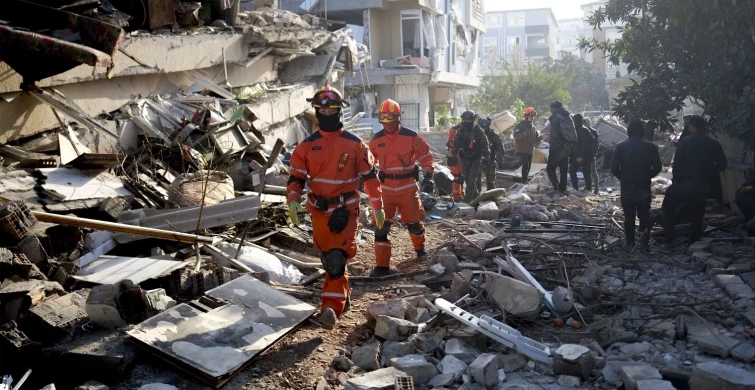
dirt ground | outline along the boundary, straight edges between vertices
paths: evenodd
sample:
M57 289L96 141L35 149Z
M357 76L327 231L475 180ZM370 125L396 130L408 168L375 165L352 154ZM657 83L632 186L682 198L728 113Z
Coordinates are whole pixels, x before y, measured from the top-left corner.
M372 330L366 326L365 313L369 302L388 298L395 285L408 283L404 280L379 283L352 283L352 310L343 316L334 330L326 331L309 322L305 323L255 360L251 365L226 384L222 389L289 390L312 389L317 381L329 367L330 362L342 350L351 351L355 346L363 344L372 337ZM136 366L129 380L121 384L119 388L134 389L149 383L167 383L182 389L206 389L210 388L179 370L173 368L165 362L139 351L141 364ZM391 235L393 250L393 267L399 272L406 272L424 267L415 260L415 253L405 227L393 227ZM349 269L355 272L362 272L366 275L374 266L374 235L362 229L358 255ZM425 224L426 232L426 249L430 252L447 242L450 231L436 223ZM319 294L307 301L319 308Z

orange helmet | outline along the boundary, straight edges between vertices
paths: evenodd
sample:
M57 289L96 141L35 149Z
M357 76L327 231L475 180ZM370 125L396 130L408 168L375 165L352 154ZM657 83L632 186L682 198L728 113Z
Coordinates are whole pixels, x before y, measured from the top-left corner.
M381 123L387 123L392 122L400 118L402 112L399 104L391 99L387 99L381 103L378 110L378 118Z
M326 85L314 94L313 98L307 98L306 101L311 103L313 108L340 108L344 106L349 106L348 101L344 100L340 92L329 85Z
M524 111L524 116L529 116L527 115L533 114L538 115L533 107L527 107Z

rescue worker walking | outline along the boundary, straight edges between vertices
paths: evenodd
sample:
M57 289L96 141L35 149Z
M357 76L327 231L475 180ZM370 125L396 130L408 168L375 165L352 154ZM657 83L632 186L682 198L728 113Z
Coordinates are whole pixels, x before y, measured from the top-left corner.
M461 201L465 195L463 183L464 184L460 159L457 151L452 154L453 146L453 141L457 133L462 126L460 122L449 130L447 145L447 158L446 162L451 174L454 176L454 180L452 184L452 199L455 201Z
M522 164L522 172L521 170L522 183L528 183L529 173L531 168L534 149L540 142L540 136L534 126L534 120L537 114L533 107L527 107L524 111L524 119L517 124L514 131L515 147L515 153L520 157Z
M576 145L572 148L572 152L570 160L570 167L569 171L573 187L576 191L579 191L579 182L577 172L581 167L585 182L585 190L589 191L592 189L593 177L593 171L595 171L595 158L598 148L598 143L597 132L593 133L591 130L584 126L584 117L580 114L574 114L573 121L577 132L578 140Z
M683 203L688 202L689 214L691 221L691 243L699 240L701 235L706 202L712 180L717 179L717 175L727 168L727 160L721 145L714 139L705 134L706 123L702 117L695 115L689 119L689 129L690 135L678 142L673 163L673 174L672 185L667 189L662 206L664 222L664 230L667 241L667 247L673 247L676 234L675 229L676 224L674 211Z
M591 127L592 123L590 117L584 117L582 120L584 129L585 128L590 136L590 147L583 163L583 172L586 176L588 174L584 172L586 166L590 173L592 183L594 183L593 192L595 195L599 194L599 188L600 182L596 164L597 153L598 153L600 146L599 135L597 131ZM585 189L590 190L590 186L588 185Z
M402 112L398 103L389 99L380 104L378 117L384 129L375 134L369 145L378 165L386 220L383 226L375 232L375 245L376 267L369 276L374 277L383 277L389 274L391 254L391 243L388 237L391 227L394 223L397 210L401 215L401 222L407 226L413 246L420 261L426 260L424 228L425 211L420 199L418 185L420 169L416 164L420 164L423 177L421 191L434 194L433 171L434 158L426 141L414 131L402 126L400 120Z
M365 143L358 137L343 129L341 121L341 111L346 102L337 90L327 85L308 100L315 109L319 130L300 143L293 152L290 160L291 170L287 188L290 221L295 224L299 223L298 213L302 211L301 198L305 184L309 186L306 202L307 210L311 213L314 245L322 254L321 259L326 276L321 295L321 306L318 321L325 329L332 329L343 312L348 309L350 291L346 269L347 261L355 257L357 251L356 236L360 197L358 192L362 178L375 214L375 225L381 229L385 218L380 187L374 157Z
M491 129L492 120L488 117L479 119L478 124L484 131L488 141L490 152L490 158L486 165L483 167L486 180L486 190L490 190L496 187L496 168L502 168L504 159L504 150L503 143L500 136ZM481 187L482 175L478 179L479 184L477 188Z
M574 129L573 120L568 112L558 100L551 103L550 108L552 115L549 119L551 129L549 139L550 147L546 171L549 178L555 191L562 194L566 193L567 185L569 159L574 140L568 139L568 129ZM560 172L560 181L556 171L557 168Z
M455 136L453 142L452 155L459 155L461 162L466 194L464 198L465 202L470 202L479 196L481 189L477 187L478 184L477 179L481 172L481 166L486 165L490 157L490 152L487 138L484 131L478 126L474 122L478 115L472 111L466 111L461 116L462 122L462 126Z

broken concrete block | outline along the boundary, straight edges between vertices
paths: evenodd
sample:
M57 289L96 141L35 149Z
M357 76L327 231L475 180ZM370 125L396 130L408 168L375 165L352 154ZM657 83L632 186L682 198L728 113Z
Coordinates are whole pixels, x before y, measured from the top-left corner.
M0 322L4 323L10 321L15 321L27 313L30 308L40 302L47 297L55 294L64 295L67 293L59 283L37 280L29 280L10 284L0 289Z
M173 299L169 297L166 293L164 289L160 288L161 289L156 289L143 291L143 298L148 310L152 313L158 313L167 310L176 306L177 302Z
M564 375L559 375L557 379L557 383L562 386L569 387L575 387L577 388L581 386L581 380L579 377Z
M475 208L464 204L458 203L457 204L456 216L460 218L470 217L474 217L476 215L476 211Z
M44 248L36 235L29 235L19 242L18 246L21 251L32 264L38 265L47 262L48 256Z
M114 222L118 220L118 216L123 212L131 209L131 205L130 202L123 198L114 198L110 197L103 200L100 204L99 210L104 220Z
M382 362L382 345L378 342L373 342L355 349L352 353L351 359L355 365L367 371L373 371L381 368Z
M700 241L696 241L688 247L688 254L693 254L697 252L710 252L711 245L710 242Z
M652 366L645 364L637 365L625 366L621 368L621 377L626 390L637 390L637 381L643 380L662 379L660 372Z
M469 371L470 375L475 382L481 384L487 389L491 388L498 384L498 358L495 354L489 353L484 353L475 359L469 366Z
M553 371L556 375L564 375L577 376L583 379L587 379L590 375L595 364L594 358L588 347L582 345L570 344L564 344L556 350L554 358Z
M439 374L435 376L427 383L430 388L438 388L453 385L456 381L456 377L452 374Z
M437 275L441 275L445 273L445 268L442 264L438 263L438 264L431 265L429 269L433 274Z
M723 389L727 390L755 390L755 373L748 371L729 365L716 362L705 362L696 364L690 380L690 390L697 390Z
M56 390L56 388L54 384L49 384L45 386L40 390Z
M7 351L17 357L24 356L32 356L34 352L39 351L39 345L27 337L25 333L18 328L17 324L13 321L10 321L0 326L0 350Z
M752 363L755 359L755 345L750 343L744 342L734 347L730 352L731 356L736 360L741 361L747 363Z
M647 342L641 342L639 343L635 343L623 345L620 347L620 351L624 354L632 356L650 352L651 344Z
M499 217L499 210L497 204L493 201L484 201L486 202L481 202L477 209L476 214L476 218L482 220L497 220Z
M675 320L667 319L653 325L650 325L648 328L644 329L643 334L648 335L651 337L659 339L667 339L674 340L676 333L676 325L674 321Z
M333 358L330 366L335 370L341 372L346 372L350 370L355 364L347 357L343 355L338 355Z
M490 241L494 239L493 235L489 233L478 233L480 234L476 234L465 236L465 237L476 245L480 248L485 248L486 244Z
M468 369L468 365L462 361L455 357L451 355L447 355L438 363L437 368L442 374L452 374L455 378L459 378Z
M456 272L459 268L459 259L454 253L449 250L444 248L440 250L436 253L435 262L442 265L445 269L445 273L449 273Z
M710 324L698 323L687 323L685 319L686 339L691 342L699 342L706 337L713 334Z
M369 303L367 309L367 313L366 313L368 320L372 320L381 315L389 316L395 318L404 319L407 311L410 305L406 300L400 299L390 299L386 301L378 301Z
M89 381L84 384L75 388L74 390L109 390L109 387L105 385L95 381Z
M451 355L457 358L467 364L471 364L479 355L480 353L469 347L457 338L453 338L446 341L444 351L446 355Z
M557 312L563 313L567 313L573 308L574 304L574 296L573 292L569 289L565 287L559 286L553 291L552 296L552 300L554 307Z
M711 355L719 356L724 358L728 358L730 354L730 351L741 343L739 340L727 336L716 334L710 334L698 342L698 346L701 352L707 353Z
M485 287L488 297L492 299L501 309L508 313L527 319L534 319L539 315L542 303L543 297L542 293L532 286L510 277L500 275L486 274L487 281Z
M106 330L81 335L71 341L58 344L44 350L45 356L56 357L56 368L63 372L76 373L86 373L87 378L100 381L120 381L131 371L136 355L136 347L126 339L119 330Z
M384 315L380 315L376 317L375 335L386 340L397 341L402 341L407 339L411 335L416 333L418 329L416 324L405 320L391 317Z
M402 357L392 359L390 365L412 377L416 385L420 385L427 384L431 378L438 374L438 371L434 365L426 360L423 354L413 354Z
M86 301L90 291L86 288L60 297L47 299L36 306L30 309L26 322L25 331L33 339L45 342L53 341L69 334L81 323L87 319L86 306Z
M445 336L445 330L441 328L434 332L429 332L414 334L409 337L407 341L410 342L417 351L424 354L432 354L440 345Z
M348 379L345 389L348 390L393 390L395 387L395 378L398 376L406 376L406 373L399 370L393 367L389 367L374 371L355 378Z
M519 353L514 352L507 354L498 354L498 360L499 358L498 366L503 369L507 373L512 373L526 366L528 360L525 356Z
M657 379L652 379L648 380L641 380L637 382L637 390L675 390L675 388L671 382Z
M389 365L391 359L408 355L412 354L416 351L414 347L411 342L406 342L386 341L382 346L382 366L384 367Z
M103 328L112 328L121 327L127 325L126 321L122 318L118 308L117 299L119 291L117 285L101 285L93 287L87 299L86 306L86 312L92 322Z

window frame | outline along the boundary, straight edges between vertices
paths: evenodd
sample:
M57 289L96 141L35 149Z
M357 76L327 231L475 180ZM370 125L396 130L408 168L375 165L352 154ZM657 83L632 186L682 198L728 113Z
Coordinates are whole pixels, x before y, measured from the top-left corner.
M402 56L407 56L404 52L403 27L403 21L408 20L418 20L420 24L420 58L424 57L424 53L426 48L425 42L424 31L424 21L422 17L422 11L417 9L415 10L401 10L400 13L400 37Z
M497 28L503 27L503 19L502 14L496 13L498 14L489 14L485 15L485 25L486 27ZM489 19L494 17L498 19L498 23L491 23Z
M524 27L526 24L525 12L513 12L507 14L507 23L508 27ZM512 23L512 18L513 18L521 19L521 24L518 24Z

